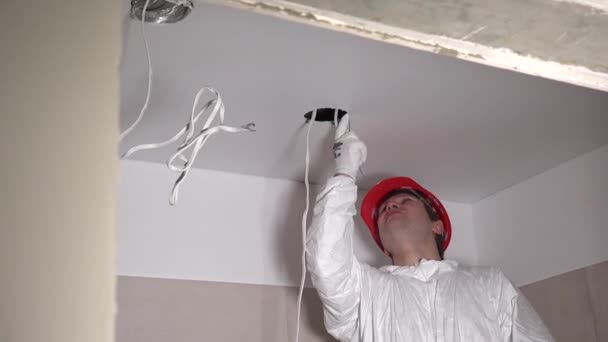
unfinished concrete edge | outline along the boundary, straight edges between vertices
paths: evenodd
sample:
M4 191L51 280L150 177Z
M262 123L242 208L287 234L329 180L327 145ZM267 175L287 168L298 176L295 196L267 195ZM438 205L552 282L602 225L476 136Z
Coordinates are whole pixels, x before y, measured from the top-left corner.
M594 9L599 11L605 14L608 14L608 1L604 0L554 0L552 1L571 3L593 8Z
M608 74L591 70L585 66L564 64L545 60L532 56L521 55L507 48L495 48L468 41L424 33L391 26L355 17L280 0L202 0L208 2L222 4L317 26L403 46L415 49L444 55L490 66L586 87L600 90L608 91ZM577 2L594 0L555 0L559 1L572 1Z

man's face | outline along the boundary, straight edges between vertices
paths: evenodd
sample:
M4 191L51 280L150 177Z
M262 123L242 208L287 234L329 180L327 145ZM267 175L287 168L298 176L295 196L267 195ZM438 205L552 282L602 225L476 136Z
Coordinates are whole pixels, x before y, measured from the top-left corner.
M422 241L429 238L434 238L433 233L438 234L443 234L443 226L441 221L431 221L424 204L419 198L412 194L406 193L401 193L390 197L380 205L378 213L378 225L381 242L389 253L397 246L405 241L414 242Z

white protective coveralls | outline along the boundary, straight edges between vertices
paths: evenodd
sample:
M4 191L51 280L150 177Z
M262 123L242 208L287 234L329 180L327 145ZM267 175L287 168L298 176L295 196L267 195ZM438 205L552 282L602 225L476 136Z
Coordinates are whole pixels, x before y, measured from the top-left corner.
M357 191L353 177L338 175L330 179L317 197L312 222L308 232L307 245L308 268L314 285L324 306L325 326L329 333L340 341L385 342L414 342L437 341L443 342L544 341L554 341L541 319L525 298L499 269L486 267L466 267L454 261L423 260L416 266L388 266L378 269L359 262L354 255L352 239ZM349 153L346 140L342 154ZM351 169L357 170L357 165Z

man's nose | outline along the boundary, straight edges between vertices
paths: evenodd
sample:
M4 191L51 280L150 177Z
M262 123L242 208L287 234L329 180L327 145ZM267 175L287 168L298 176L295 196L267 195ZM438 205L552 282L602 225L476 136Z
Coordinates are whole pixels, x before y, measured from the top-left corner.
M391 202L387 204L387 212L389 212L394 209L397 209L398 208L398 204L394 202Z

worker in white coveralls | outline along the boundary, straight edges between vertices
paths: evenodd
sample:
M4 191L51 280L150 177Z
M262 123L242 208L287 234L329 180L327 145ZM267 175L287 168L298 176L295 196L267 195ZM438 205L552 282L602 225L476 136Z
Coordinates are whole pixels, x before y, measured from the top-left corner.
M374 186L365 197L362 204L361 215L377 245L392 259L392 265L378 269L359 262L354 256L352 239L357 191L355 180L359 169L366 159L366 146L353 132L347 132L348 116L344 116L337 127L334 148L336 172L317 197L307 242L308 269L324 307L325 326L329 333L340 341L389 342L409 342L439 341L452 342L533 341L554 341L541 319L524 297L499 269L490 267L467 267L450 260L443 260L443 253L450 243L451 227L447 212L436 197L410 178L402 177L387 179Z

